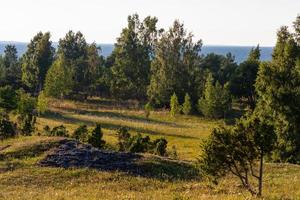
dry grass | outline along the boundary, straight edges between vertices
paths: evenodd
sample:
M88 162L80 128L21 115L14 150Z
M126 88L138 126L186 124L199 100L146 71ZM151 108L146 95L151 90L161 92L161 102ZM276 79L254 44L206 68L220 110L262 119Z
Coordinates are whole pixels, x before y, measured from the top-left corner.
M251 199L249 193L244 191L236 178L229 176L223 179L219 185L215 186L204 180L188 175L183 168L172 168L171 174L182 174L183 178L168 178L162 173L162 169L170 169L167 165L149 160L149 165L154 165L154 170L160 175L151 177L142 177L118 171L99 171L91 169L68 169L39 167L36 163L45 156L47 150L55 146L60 139L55 137L51 138L42 136L32 136L12 139L0 142L0 147L9 146L0 152L0 199L110 199L178 199ZM112 146L116 144L116 129L122 126L129 127L132 133L140 132L155 137L165 137L169 142L169 147L176 145L180 159L194 161L201 150L199 146L200 141L208 135L213 127L224 122L220 121L208 121L195 116L179 116L175 119L171 118L166 111L153 112L149 119L144 118L143 111L135 104L124 105L114 104L108 101L88 103L77 103L69 101L59 102L55 101L51 103L50 113L38 119L38 129L40 133L45 125L54 126L65 124L71 133L79 124L85 123L90 126L97 122L101 123L104 129L105 140ZM264 192L264 199L300 199L300 166L285 164L266 164Z

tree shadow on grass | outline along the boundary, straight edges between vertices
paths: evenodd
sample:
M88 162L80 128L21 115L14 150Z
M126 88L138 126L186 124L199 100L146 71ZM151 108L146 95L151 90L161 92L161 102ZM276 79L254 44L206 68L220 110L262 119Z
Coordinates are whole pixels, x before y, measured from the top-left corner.
M0 153L0 161L8 161L14 159L22 159L36 157L41 155L47 151L51 149L60 145L61 143L61 141L41 141L40 143L36 143L31 145L25 146L12 151L4 152Z
M122 127L126 127L129 130L135 131L136 132L148 134L153 135L168 136L181 138L186 139L200 139L195 137L190 136L180 135L168 133L163 133L158 131L150 130L145 128L139 127L133 127L125 125L108 123L106 122L100 122L102 128L108 129L111 130L117 130ZM73 117L67 116L57 112L48 112L47 115L44 115L44 118L50 119L52 120L61 121L65 123L70 123L85 124L91 126L95 125L98 122L90 121L91 120L78 119Z
M127 120L139 122L143 123L163 125L174 127L183 128L187 126L177 124L173 122L167 122L159 120L143 117L142 116L130 115L116 112L106 111L102 111L100 110L96 111L86 110L78 108L74 109L75 108L67 108L53 107L55 108L64 110L68 112L72 112L77 114L88 115L93 115L99 117L106 117L119 119L123 120Z

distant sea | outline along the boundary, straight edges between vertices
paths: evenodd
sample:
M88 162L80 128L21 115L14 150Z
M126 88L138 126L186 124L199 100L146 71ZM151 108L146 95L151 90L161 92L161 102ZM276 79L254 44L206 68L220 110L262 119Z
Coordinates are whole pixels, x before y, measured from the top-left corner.
M231 54L235 56L235 59L237 63L243 62L247 57L249 52L254 46L227 46L209 45L205 45L202 47L201 54L205 55L209 53L213 53L218 54L225 55L230 52ZM0 41L0 54L3 54L4 52L5 45L9 44L13 44L17 46L18 55L20 56L26 51L27 47L27 43L19 42ZM266 61L271 60L271 56L273 48L274 47L260 47L261 49L261 60L262 60ZM112 53L114 46L113 44L98 44L101 48L101 50L100 54L106 57ZM57 43L53 43L53 47L57 47Z

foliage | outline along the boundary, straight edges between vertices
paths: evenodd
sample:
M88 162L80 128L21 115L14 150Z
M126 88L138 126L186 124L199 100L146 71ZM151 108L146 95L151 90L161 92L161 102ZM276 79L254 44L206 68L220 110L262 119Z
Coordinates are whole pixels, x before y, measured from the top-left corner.
M72 137L81 142L87 142L88 138L88 130L86 125L82 125L80 126L76 129L75 130L73 133Z
M127 129L128 128L122 127L118 130L118 143L119 151L125 151L135 153L143 153L147 152L156 154L161 156L165 156L166 154L167 142L164 138L158 139L151 141L149 136L147 136L143 137L139 132L137 135L131 136Z
M16 128L12 121L10 121L8 115L5 114L0 116L0 140L1 140L9 138L16 136Z
M15 109L17 106L17 95L15 91L12 87L7 85L8 86L0 87L0 108L4 109L8 111Z
M21 84L21 69L17 54L18 54L15 45L11 45L9 44L5 46L4 54L3 58L0 58L0 86L8 85L16 89L20 88Z
M71 91L73 86L72 73L66 69L64 60L60 56L53 64L48 71L46 76L45 85L45 95L51 97L62 98L69 94L70 94Z
M36 35L35 35L27 47L27 50L23 56L22 61L22 81L28 88L32 93L36 94L41 91L44 85L46 74L54 59L54 54L55 50L52 46L52 42L50 40L50 33L48 32L44 33L40 32Z
M105 145L105 141L102 139L103 135L101 128L101 125L99 124L97 124L95 128L91 131L91 133L88 138L88 143L97 148L101 148Z
M201 39L195 43L193 41L193 35L185 30L183 24L176 20L168 31L162 33L159 39L155 44L155 56L151 64L151 78L147 93L149 100L156 105L163 106L168 105L170 98L175 91L181 101L185 93L192 94L191 98L195 101L199 98L197 90L199 91L202 83L201 78L201 70L199 67L201 57L199 53L202 46Z
M65 126L64 125L60 125L60 126L53 127L53 128L50 132L50 136L54 136L65 137L69 137L68 131L67 130Z
M182 111L185 115L189 115L191 112L192 107L190 98L189 94L186 93L184 100L184 102L182 106Z
M145 108L145 114L146 118L149 118L150 114L153 109L153 107L149 101L146 105L145 103L144 110Z
M41 91L39 94L38 98L37 99L37 110L39 114L43 114L47 111L48 107L48 100L44 92L45 91Z
M162 138L158 139L157 139L153 141L153 145L155 146L154 149L154 153L160 156L165 156L167 152L166 150L167 146L167 142L168 143L166 139Z
M212 177L216 180L228 173L231 173L239 178L244 187L254 195L260 196L262 194L263 168L263 160L264 156L270 154L274 147L276 140L276 136L273 130L273 126L269 124L265 123L265 121L254 115L242 119L233 127L220 127L213 130L212 133L206 141L202 143L203 152L200 158L200 167L203 173ZM250 175L258 181L257 191L254 187L254 184L251 180ZM258 169L255 169L256 165Z
M202 98L200 100L199 98L198 107L199 111L205 116L211 118L218 118L225 117L225 116L231 109L231 98L228 86L228 84L226 84L223 88L217 81L215 85L213 83L214 81L212 75L213 74L209 74L207 78L205 86L205 90Z
M129 133L127 128L123 127L119 128L121 129L118 129L117 133L118 137L118 150L121 151L127 151L129 149L130 143L130 139L131 135Z
M29 94L22 91L20 91L18 104L17 107L17 113L19 114L18 119L18 127L22 135L31 135L31 133L35 130L36 116L36 110L35 112L36 106L36 99Z
M260 65L255 86L259 97L258 104L256 111L262 115L267 116L269 121L273 123L278 137L278 148L275 153L277 158L276 161L299 163L300 161L300 123L299 125L300 117L300 64L299 60L300 56L300 47L293 34L288 31L288 27L282 27L277 34L277 42L273 51L273 58L271 62L264 62Z
M117 42L115 46L113 54L114 56L114 62L111 68L112 75L111 84L111 92L114 97L124 99L144 99L146 95L147 86L149 85L150 75L150 65L153 54L153 46L157 36L158 32L156 28L157 18L153 18L149 16L142 21L140 21L139 16L136 14L128 17L128 23L127 27L123 29L119 38L117 38Z
M170 114L173 118L176 114L179 114L181 109L180 105L178 101L178 99L175 93L171 96L170 103Z
M255 86L254 86L257 75L258 70L260 63L259 59L260 57L260 50L258 45L257 47L252 49L249 54L248 59L240 64L238 68L237 67L231 79L230 84L230 90L232 94L236 97L241 98L246 98L247 100L247 105L253 110L255 106L256 101L256 97Z

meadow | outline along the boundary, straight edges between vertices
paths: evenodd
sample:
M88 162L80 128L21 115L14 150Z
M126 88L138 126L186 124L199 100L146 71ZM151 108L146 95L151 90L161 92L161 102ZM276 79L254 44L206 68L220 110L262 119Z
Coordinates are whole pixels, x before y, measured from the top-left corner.
M228 176L221 180L219 184L215 185L199 175L196 170L196 161L201 151L200 142L208 136L212 128L225 122L221 121L212 121L196 116L188 116L180 115L174 118L170 116L167 110L153 111L148 119L144 115L144 111L137 102L126 102L120 103L103 99L94 99L86 102L51 100L48 113L38 118L36 133L32 136L14 138L0 142L0 199L252 199L251 195L241 187L239 180L232 176ZM54 127L62 124L66 126L70 133L81 124L92 126L96 123L101 123L107 144L106 148L113 150L116 149L117 138L116 131L119 127L126 126L132 134L141 133L152 138L166 138L168 142L168 151L173 152L175 147L178 156L175 162L167 161L163 161L155 156L145 153L145 159L139 161L142 166L147 166L151 173L146 176L137 175L122 171L115 170L109 171L85 168L71 169L44 167L39 166L38 162L45 157L48 151L57 146L63 138L43 136L43 127L47 125ZM265 171L264 199L300 199L300 165L267 163Z

